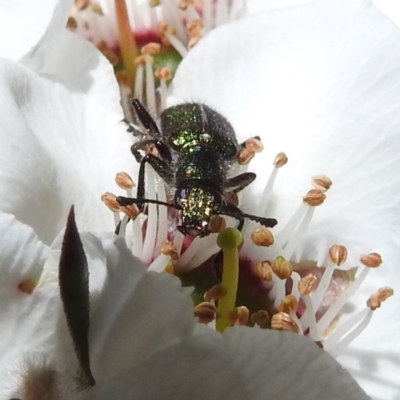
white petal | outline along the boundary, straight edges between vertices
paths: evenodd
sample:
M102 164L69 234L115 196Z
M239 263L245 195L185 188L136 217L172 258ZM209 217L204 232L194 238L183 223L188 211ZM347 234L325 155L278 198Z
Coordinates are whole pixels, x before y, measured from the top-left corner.
M389 17L399 26L400 26L400 5L398 1L394 0L372 0L375 5L379 8L380 8L383 13Z
M277 8L281 8L293 6L309 2L315 0L248 0L246 3L246 14L248 15L268 11Z
M55 20L60 23L58 10L62 7L67 10L72 1L58 0L40 0L32 2L27 2L23 0L16 0L11 2L2 2L0 5L0 56L14 60L18 60L35 46L40 41L49 25Z
M180 281L175 277L165 274L146 272L146 267L141 261L132 255L122 239L115 239L115 235L103 235L102 242L106 256L107 268L107 275L104 286L97 300L92 302L90 337L91 369L96 380L109 378L119 374L130 365L138 363L150 357L156 352L179 341L192 334L195 324L193 313L193 307L190 297L190 291L181 287Z
M53 24L47 31L40 43L28 54L20 61L39 74L57 82L62 82L70 91L84 93L99 102L100 106L112 111L120 114L122 120L122 110L120 104L120 91L114 73L113 68L109 61L89 42L77 35L67 30L64 25L57 25Z
M182 343L161 352L144 364L125 373L123 377L114 382L99 383L98 387L93 390L97 399L106 399L116 395L119 399L145 398L154 400L161 399L201 399L214 400L298 399L367 399L367 397L350 376L335 360L309 340L291 333L257 330L243 327L229 330L221 337L210 335L197 335Z
M0 389L2 397L13 389L14 380L11 375L23 364L26 355L39 354L55 351L59 336L56 331L60 314L60 303L57 299L58 293L58 285L47 283L37 285L30 294L29 288L33 289L32 285L38 282L41 275L48 250L45 245L41 243L31 228L21 223L9 214L0 213L0 266L0 280L1 284L0 293L0 329L1 333L0 350L0 368L3 378L8 374L9 379L3 379Z
M0 122L1 141L0 156L3 166L0 172L0 209L13 214L20 220L32 226L42 240L49 244L64 226L67 214L71 204L75 205L78 226L80 230L102 231L114 229L112 213L99 201L102 193L115 190L114 176L117 172L124 171L132 174L133 161L130 152L130 136L121 122L118 114L111 113L84 95L69 92L64 86L36 76L31 72L18 64L4 60L0 62L1 105L3 112Z

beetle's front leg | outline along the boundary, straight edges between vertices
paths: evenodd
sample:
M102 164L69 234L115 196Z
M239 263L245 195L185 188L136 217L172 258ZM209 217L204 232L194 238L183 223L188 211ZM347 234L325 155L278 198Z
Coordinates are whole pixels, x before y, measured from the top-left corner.
M157 173L168 185L172 185L174 176L173 172L168 164L162 159L151 154L146 154L142 159L140 164L139 173L138 183L137 196L138 201L145 199L145 169L146 163L149 163ZM144 203L140 203L139 209L143 212Z

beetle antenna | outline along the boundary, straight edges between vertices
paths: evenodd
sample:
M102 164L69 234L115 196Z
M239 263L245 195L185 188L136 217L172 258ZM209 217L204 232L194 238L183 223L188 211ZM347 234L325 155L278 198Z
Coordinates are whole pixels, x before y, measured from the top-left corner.
M161 201L152 199L144 199L146 198L141 199L135 198L130 198L120 196L116 198L117 203L122 207L131 205L135 204L137 205L141 205L144 203L154 204L161 205L169 207L172 207L179 210L181 208L173 204Z

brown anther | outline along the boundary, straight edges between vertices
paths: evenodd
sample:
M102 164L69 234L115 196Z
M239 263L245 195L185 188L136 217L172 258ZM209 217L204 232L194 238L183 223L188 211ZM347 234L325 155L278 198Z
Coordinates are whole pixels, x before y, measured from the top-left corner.
M312 178L312 182L311 182L314 188L323 192L329 190L332 184L332 181L325 175L319 175L317 176L313 176Z
M158 43L152 42L145 45L141 48L141 54L145 55L149 54L150 55L154 55L159 54L159 53L161 49L161 45Z
M265 328L269 321L269 316L267 311L263 310L259 310L251 315L251 320L255 326L256 325L257 325L262 328Z
M115 72L115 75L119 85L129 89L130 92L131 81L132 81L131 77L126 70L120 70ZM132 96L127 96L130 97Z
M173 35L176 33L176 29L171 26L165 21L161 21L158 25L159 32L161 35L164 31L165 32L169 33Z
M392 288L388 287L384 287L380 289L368 299L367 304L368 307L373 311L380 307L382 302L383 302L394 294L394 290Z
M175 273L175 268L174 264L170 261L165 268L164 272L168 273L172 275L176 274Z
M254 157L256 152L252 151L249 150L245 148L239 152L238 159L238 163L241 165L245 165L249 163Z
M348 254L347 250L344 246L340 245L334 245L330 247L329 252L329 256L331 260L335 265L340 266L345 263Z
M27 278L19 282L17 287L20 292L27 294L32 294L37 284L37 281L31 278Z
M274 273L281 279L288 279L291 275L293 271L293 267L289 260L287 260L283 257L279 256L272 262L271 266Z
M268 247L272 245L274 242L274 237L270 230L268 228L264 227L260 227L254 229L251 234L251 238L254 244L258 246Z
M125 190L131 190L135 185L130 175L125 172L119 172L121 173L117 173L115 179L116 182L119 187Z
M202 323L207 324L213 321L216 317L217 310L215 305L208 302L203 302L199 304L194 308L194 316L197 317L199 322Z
M281 152L282 153L278 153L273 163L276 168L279 168L285 165L288 161L288 159L285 153Z
M97 49L102 52L103 51L108 49L107 43L103 40L99 40L101 41L96 42L96 44L95 44Z
M193 20L195 21L191 21L186 24L186 28L190 37L193 37L198 35L201 34L201 29L203 28L203 24L201 20Z
M171 259L176 260L180 257L179 256L176 246L171 241L167 240L166 240L162 243L160 251L163 254L171 257Z
M317 287L318 283L318 279L315 275L311 274L308 274L299 281L298 285L298 289L300 293L303 297L308 295Z
M102 53L108 60L112 66L116 66L120 63L121 59L120 58L117 54L110 50L103 50Z
M75 0L74 2L76 7L80 10L84 10L85 9L89 6L90 2L89 0Z
M136 204L131 204L133 205L125 206L120 206L120 211L126 214L130 219L135 220L138 216L140 213L140 211Z
M324 201L326 197L324 193L322 191L315 189L313 189L308 192L306 196L303 197L303 201L308 205L314 207L321 205Z
M179 9L184 10L186 10L188 6L192 4L193 2L193 0L181 0L178 5Z
M296 312L298 307L298 301L296 297L294 295L290 294L290 295L285 296L282 300L280 305L278 309L279 312L283 312L287 314L289 314L292 312Z
M264 281L268 282L272 281L272 276L273 278L271 263L268 261L262 261L264 262L260 262L255 265L254 271L259 278Z
M146 63L146 59L145 56L141 55L141 56L136 57L134 61L134 64L137 65L144 65Z
M77 26L77 22L75 18L71 17L69 17L67 21L66 27L70 29L76 29L78 25Z
M246 325L249 319L249 314L250 316L249 309L244 306L240 306L235 308L228 313L228 320L234 325Z
M116 196L113 194L109 192L107 192L101 196L101 199L105 204L111 211L116 212L120 211L120 207L116 200Z
M170 69L171 68L165 67L158 69L155 72L155 76L160 79L167 81L171 80L172 78L172 73Z
M189 49L193 48L201 39L203 37L199 34L197 35L195 35L191 37L188 43L188 47Z
M219 284L212 287L206 292L204 294L204 300L207 302L215 301L219 300L225 296L226 296L227 292L226 288L221 284Z
M324 346L322 341L315 341L315 343L319 348L324 349Z
M96 3L91 3L91 10L96 14L102 16L104 15L102 7L101 8L100 4Z
M155 7L159 5L160 5L160 0L149 0L149 6L151 7Z
M374 252L369 254L361 255L360 261L366 266L370 268L374 268L379 267L382 263L382 259L380 255L380 254Z
M255 153L259 153L263 151L264 149L264 147L262 143L259 139L255 138L250 138L252 139L248 139L245 143L245 148L250 151Z
M273 315L271 321L271 328L275 330L279 330L290 331L295 333L299 333L299 328L295 321L287 314L283 312L277 312L279 313Z
M226 223L225 219L221 216L220 215L216 215L212 217L209 224L209 229L211 232L212 233L218 233L222 231L226 227Z

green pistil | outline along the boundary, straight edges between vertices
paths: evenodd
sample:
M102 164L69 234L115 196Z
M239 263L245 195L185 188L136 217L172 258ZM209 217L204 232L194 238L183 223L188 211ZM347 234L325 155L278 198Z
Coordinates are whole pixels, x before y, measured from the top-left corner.
M218 332L223 333L225 329L232 326L232 325L228 317L230 312L235 308L238 285L239 267L239 253L238 248L242 242L242 236L239 230L232 228L227 228L219 233L217 240L218 246L222 249L223 255L223 269L222 284L228 293L220 300L219 299L217 310L220 316L216 321L216 328Z

